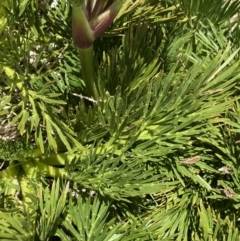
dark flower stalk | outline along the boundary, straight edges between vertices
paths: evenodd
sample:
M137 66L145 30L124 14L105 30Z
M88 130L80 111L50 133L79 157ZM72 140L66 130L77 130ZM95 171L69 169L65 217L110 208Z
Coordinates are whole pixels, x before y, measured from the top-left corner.
M93 53L93 49L92 47L95 40L102 35L111 24L117 15L124 1L122 0L72 0L72 27L73 41L76 46L79 50L81 65L82 72L84 81L89 95L96 99L99 97L95 84L96 83L95 79L96 79L94 68Z

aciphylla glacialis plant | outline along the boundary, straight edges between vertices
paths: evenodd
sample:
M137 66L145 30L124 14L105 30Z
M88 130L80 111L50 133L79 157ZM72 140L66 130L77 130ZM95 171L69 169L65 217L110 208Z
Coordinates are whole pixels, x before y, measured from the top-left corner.
M43 14L33 0L7 1L9 6L3 5L9 14L2 16L6 25L1 24L1 0L0 5L0 30L2 50L0 54L0 159L0 240L92 240L98 241L117 240L183 240L240 240L239 225L239 120L239 79L240 75L239 46L239 18L232 24L229 18L240 12L240 1L223 0L217 5L208 0L201 1L197 4L190 0L171 1L145 0L51 0L47 4ZM7 131L8 125L21 136L8 142L1 140L1 130ZM37 59L46 58L46 62L37 61L33 67L29 51L39 49L36 53ZM80 99L71 96L76 92L88 96ZM53 43L57 47L49 52L49 45ZM105 30L110 38L105 41L103 37ZM82 79L86 85L83 93ZM56 1L58 6L49 7ZM61 177L56 183L53 178ZM39 63L45 67L39 70Z
M81 63L82 76L89 96L95 99L99 99L99 95L96 84L96 80L94 67L93 46L94 41L103 34L112 23L119 11L123 3L123 0L71 0L72 8L72 27L73 41L78 49Z

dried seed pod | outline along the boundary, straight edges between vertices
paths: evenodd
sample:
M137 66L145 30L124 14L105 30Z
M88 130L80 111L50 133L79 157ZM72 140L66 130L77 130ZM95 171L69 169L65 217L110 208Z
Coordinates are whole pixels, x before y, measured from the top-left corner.
M181 164L186 165L192 165L197 162L201 159L199 155L195 156L189 158L181 159L180 162Z
M227 198L233 198L236 196L236 192L235 194L229 187L224 187L223 191Z

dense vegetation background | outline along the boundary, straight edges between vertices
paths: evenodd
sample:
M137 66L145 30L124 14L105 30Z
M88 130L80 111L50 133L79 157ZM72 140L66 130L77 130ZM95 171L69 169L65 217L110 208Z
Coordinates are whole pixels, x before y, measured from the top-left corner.
M240 156L239 83L240 72L239 49L240 32L239 18L240 2L225 0L126 0L114 22L104 35L94 42L94 56L97 84L101 99L96 100L88 96L84 84L78 52L72 41L71 24L71 4L67 1L6 0L0 2L0 193L0 240L32 240L95 241L178 240L205 241L240 240L239 223L240 192L239 169Z

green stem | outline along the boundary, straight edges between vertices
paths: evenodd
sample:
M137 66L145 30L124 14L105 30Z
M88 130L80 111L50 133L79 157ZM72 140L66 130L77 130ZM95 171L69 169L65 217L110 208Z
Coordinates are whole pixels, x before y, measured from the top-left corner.
M41 162L45 164L53 166L66 165L66 163L68 163L71 158L71 156L70 154L66 152L62 153L56 153L54 152L43 154L40 149L33 149L35 150L26 151L24 154L25 160L34 160L38 162Z
M99 98L98 89L97 91L96 84L96 78L94 66L93 50L93 46L90 47L86 49L78 49L79 51L80 60L81 64L81 70L84 82L85 82L86 88L88 93L93 99L98 100Z
M66 153L52 153L48 155L43 155L39 157L34 159L36 161L41 162L48 165L55 166L62 165L66 165L68 162L68 154Z
M17 190L18 183L17 178L17 176L19 171L20 165L16 162L11 162L7 168L0 172L0 179L6 183L5 195L12 195L14 196Z
M47 176L54 177L54 178L59 177L63 177L61 178L67 177L67 173L64 168L59 168L50 166L43 163L32 160L27 160L29 161L24 161L21 163L22 171L18 176L18 180L21 188L22 196L23 201L27 203L32 203L32 199L28 196L31 195L36 196L37 190L36 192L37 188L35 185L39 182L36 182L38 173L41 171L45 172Z
M49 177L53 177L55 178L60 177L62 178L67 177L67 173L64 168L60 168L47 165L43 163L37 162L35 164L39 171L43 171L47 174L45 175Z
M28 195L33 195L33 197L36 196L37 190L36 183L37 171L33 161L22 161L21 164L22 169L18 176L18 180L21 188L22 197L22 201L29 204L32 203L32 200L30 196Z

